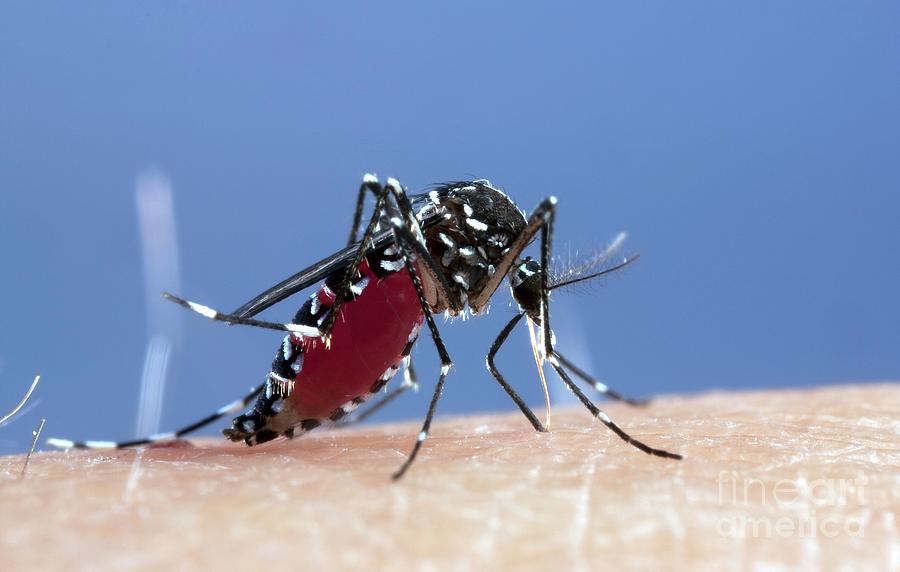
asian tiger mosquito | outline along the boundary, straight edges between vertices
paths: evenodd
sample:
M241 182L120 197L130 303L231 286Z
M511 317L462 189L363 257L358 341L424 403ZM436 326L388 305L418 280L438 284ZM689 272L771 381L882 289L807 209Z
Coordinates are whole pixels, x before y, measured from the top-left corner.
M532 339L536 362L547 361L584 406L621 439L648 454L679 460L682 455L651 447L631 437L591 401L572 380L567 370L604 395L633 404L640 403L621 395L588 375L557 351L550 324L549 295L556 288L590 280L624 267L637 257L598 270L598 263L607 261L622 237L598 258L562 276L554 277L550 270L550 256L557 199L548 196L526 217L508 196L485 180L446 183L424 194L409 196L393 177L382 185L374 175L366 175L358 191L355 212L347 247L293 275L227 314L164 292L166 298L211 319L287 332L264 382L246 396L177 431L124 442L48 439L48 445L64 448L118 448L140 446L181 437L256 402L250 411L237 416L224 432L229 439L255 445L283 436L292 438L328 422L338 422L370 396L382 390L404 364L404 383L371 406L376 409L406 388L417 384L409 355L424 321L427 325L441 360L439 376L420 432L404 463L392 476L400 479L415 459L427 437L452 362L432 315L443 312L455 317L468 309L475 315L484 310L503 279L507 278L519 310L500 332L486 357L489 371L538 432L548 430L498 371L493 358L523 316L540 331ZM278 302L320 281L325 281L300 308L291 323L273 323L252 317ZM361 238L357 240L367 194L375 195L375 207ZM540 260L520 256L540 232Z

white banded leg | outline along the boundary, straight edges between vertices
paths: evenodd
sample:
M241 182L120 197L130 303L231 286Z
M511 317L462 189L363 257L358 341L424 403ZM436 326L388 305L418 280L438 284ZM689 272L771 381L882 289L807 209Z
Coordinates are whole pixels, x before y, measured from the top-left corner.
M264 391L269 381L253 389L249 394L222 407L206 417L175 431L156 434L134 440L121 442L89 440L85 441L77 441L55 438L50 438L45 442L49 446L64 449L119 449L149 445L157 443L176 440L199 429L211 424L224 417L246 409L258 395Z
M310 326L291 323L281 323L271 322L249 318L243 318L235 315L223 313L207 306L186 300L167 292L161 293L165 299L182 306L207 318L231 324L244 325L279 331L296 333L306 337L320 337L321 333L318 328Z

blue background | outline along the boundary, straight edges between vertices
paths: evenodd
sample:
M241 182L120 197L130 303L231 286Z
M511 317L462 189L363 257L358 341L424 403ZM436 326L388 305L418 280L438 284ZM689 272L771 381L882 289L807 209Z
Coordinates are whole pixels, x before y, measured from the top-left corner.
M414 192L436 182L472 176L489 178L528 211L549 193L559 197L557 247L589 250L628 229L630 248L644 255L634 267L586 293L553 297L559 346L615 387L636 395L727 388L805 386L900 377L898 222L900 218L900 9L895 2L753 2L458 3L441 7L419 3L346 3L330 8L317 3L86 3L47 5L5 2L0 10L0 371L0 410L13 406L36 372L44 376L28 415L0 430L2 451L22 450L40 416L48 418L46 434L78 438L125 438L133 435L148 326L134 190L137 174L155 166L173 182L184 296L230 310L266 287L343 245L349 228L355 190L364 172L397 177ZM278 333L222 326L186 314L166 389L162 428L175 428L230 401L263 378L281 337ZM439 410L444 413L513 407L485 370L483 355L512 311L505 286L488 316L442 328L456 364ZM501 367L530 402L542 400L524 330L517 332L500 358ZM428 390L394 405L381 419L417 417L425 412ZM414 352L425 387L430 389L439 366L429 341ZM302 297L266 312L269 318L290 318Z

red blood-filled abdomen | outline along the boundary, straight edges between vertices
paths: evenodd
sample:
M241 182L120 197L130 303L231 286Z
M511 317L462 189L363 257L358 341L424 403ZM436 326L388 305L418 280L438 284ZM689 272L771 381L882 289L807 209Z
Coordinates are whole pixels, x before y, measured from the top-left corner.
M364 260L359 271L368 278L368 283L356 299L343 304L332 331L330 348L321 339L307 338L303 339L304 355L302 369L296 377L293 392L285 403L300 419L323 419L355 398L365 396L391 366L397 366L404 357L402 353L410 341L413 330L418 331L424 317L409 275L405 269L395 272L379 281ZM334 295L324 288L317 293L322 304L330 305Z

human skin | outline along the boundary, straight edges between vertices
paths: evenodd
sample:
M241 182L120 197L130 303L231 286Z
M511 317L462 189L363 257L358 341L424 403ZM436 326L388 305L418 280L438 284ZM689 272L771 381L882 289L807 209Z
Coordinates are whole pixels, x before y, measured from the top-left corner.
M515 569L532 570L646 569L737 570L752 568L900 570L900 392L894 383L797 390L710 394L694 397L663 397L642 409L609 403L604 409L636 438L685 456L681 461L651 457L627 445L581 409L555 410L551 433L537 434L519 414L481 415L438 420L415 465L399 483L388 478L405 457L418 431L418 423L375 425L334 431L318 430L294 441L279 441L252 448L209 438L145 451L81 452L41 452L34 455L23 478L21 455L0 458L0 566L4 570L254 570Z

